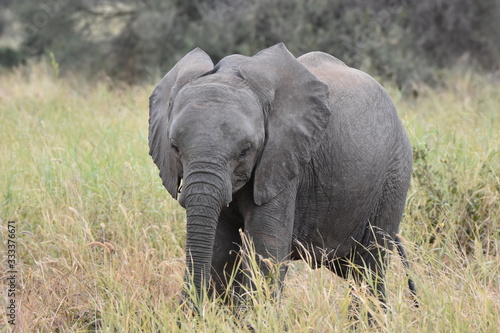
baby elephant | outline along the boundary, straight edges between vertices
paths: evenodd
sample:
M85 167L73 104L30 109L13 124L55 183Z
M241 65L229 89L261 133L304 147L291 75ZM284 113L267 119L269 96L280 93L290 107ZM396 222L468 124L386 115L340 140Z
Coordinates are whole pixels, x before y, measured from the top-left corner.
M187 210L186 287L202 295L204 289L216 294L225 293L232 268L241 267L235 285L249 286L245 264L240 265L238 254L242 245L241 229L247 239L252 239L263 274L269 274L268 261L279 263L289 259L313 258L311 264L316 267L324 265L344 279L351 275L358 282L367 277L376 281L373 293L385 303L384 271L387 253L395 244L404 259L404 251L396 235L402 216L412 169L412 151L408 137L391 100L384 88L368 75L350 67L332 56L321 52L310 52L296 59L281 42L252 56L229 55L214 66L209 56L198 48L185 55L161 80L150 97L149 140L150 152L166 190ZM278 286L283 280L287 269L282 269L278 275ZM353 264L360 265L366 269L353 269Z

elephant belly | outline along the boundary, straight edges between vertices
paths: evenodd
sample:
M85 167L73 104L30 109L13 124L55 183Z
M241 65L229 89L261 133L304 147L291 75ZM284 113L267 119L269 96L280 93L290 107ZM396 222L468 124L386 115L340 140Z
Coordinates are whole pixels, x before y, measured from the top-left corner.
M298 191L294 221L294 247L299 248L305 248L314 252L314 257L327 255L330 260L347 256L353 247L363 239L368 229L369 221L380 199L383 176L374 171L366 170L358 166L345 167L338 165L323 171L315 165L319 162L317 159L308 165L308 171L304 174Z

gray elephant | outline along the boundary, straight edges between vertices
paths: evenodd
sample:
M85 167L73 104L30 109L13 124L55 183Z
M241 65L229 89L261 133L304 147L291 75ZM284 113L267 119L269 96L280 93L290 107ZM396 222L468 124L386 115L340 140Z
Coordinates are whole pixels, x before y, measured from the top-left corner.
M404 251L396 235L402 216L412 168L412 151L407 135L385 90L370 76L345 64L332 56L321 52L310 52L296 59L281 42L250 57L235 55L227 56L214 66L209 56L198 48L185 55L161 80L150 97L149 141L150 154L160 171L160 176L166 189L187 210L186 279L200 293L205 288L220 293L226 290L228 276L240 259L238 255L242 242L239 229L252 240L258 257L278 262L310 257L315 268L324 265L340 276L347 277L349 273L358 281L371 274L378 279L373 291L381 301L385 302L384 272L386 253L395 244L404 258ZM237 283L248 285L244 274L236 274ZM352 269L352 263L368 267L367 271ZM263 260L260 269L266 274L269 268ZM287 268L281 270L278 281L282 281Z

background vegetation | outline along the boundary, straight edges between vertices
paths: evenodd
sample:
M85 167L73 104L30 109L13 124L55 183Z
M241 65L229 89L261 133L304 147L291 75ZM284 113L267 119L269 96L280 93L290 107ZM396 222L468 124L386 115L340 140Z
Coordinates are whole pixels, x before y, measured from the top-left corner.
M63 72L79 70L93 76L99 72L130 83L155 78L162 74L196 45L208 52L216 62L226 55L236 53L252 55L264 48L282 41L297 56L312 50L320 50L337 56L348 64L397 83L399 87L410 91L415 90L419 82L436 83L441 82L441 73L436 69L453 67L459 60L483 70L498 70L500 55L500 29L496 26L500 19L500 2L493 0L418 1L410 0L134 0L62 0L22 1L2 0L5 11L0 17L0 35L3 21L4 33L17 36L16 45L11 47L15 54L0 55L0 62L10 65L26 58L43 56L53 52Z
M152 332L245 332L250 324L259 332L340 332L348 330L391 332L496 332L500 326L500 209L500 128L498 108L500 100L498 29L492 28L499 20L498 1L382 1L262 0L160 1L152 0L111 2L75 0L0 1L0 60L0 139L0 223L2 268L6 258L7 220L16 221L18 243L17 328L18 332ZM159 76L189 50L199 45L216 60L235 51L248 55L283 40L296 56L314 49L333 53L352 66L361 67L384 82L409 133L414 149L413 178L401 231L419 292L420 309L413 308L406 284L406 272L395 254L391 261L387 284L390 308L386 314L378 310L363 286L356 290L363 311L371 311L375 322L371 328L365 319L349 319L349 283L323 269L313 270L303 263L291 262L281 303L272 302L265 281L257 275L259 289L253 300L255 306L238 322L228 309L211 302L205 304L201 318L186 313L175 301L181 288L184 265L185 211L169 197L147 152L147 100ZM12 332L5 311L7 298L4 269L0 271L0 332Z

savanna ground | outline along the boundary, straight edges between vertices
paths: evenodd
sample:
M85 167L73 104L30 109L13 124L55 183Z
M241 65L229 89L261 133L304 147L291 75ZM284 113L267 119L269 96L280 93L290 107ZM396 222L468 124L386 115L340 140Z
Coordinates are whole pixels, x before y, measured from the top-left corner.
M447 86L436 90L421 86L418 98L403 98L396 89L389 89L410 136L414 149L414 172L401 231L411 265L410 273L418 287L420 308L413 307L406 283L406 272L395 253L390 263L387 286L390 309L385 313L371 303L365 288L356 288L362 311L371 311L373 318L371 327L363 315L359 321L349 317L349 283L334 276L325 269L312 270L302 263L291 262L283 296L280 303L270 302L265 283L254 299L254 307L240 319L245 325L240 325L228 309L211 302L204 304L201 317L194 317L182 310L176 301L183 279L185 228L185 211L169 197L148 154L147 133L148 97L153 87L111 87L111 82L105 80L89 83L73 78L57 78L57 66L33 65L0 76L0 177L2 281L0 285L0 332L81 332L92 331L115 332L231 332L246 331L249 324L258 332L341 332L346 330L394 332L496 332L499 328L500 299L499 202L500 86L498 81L463 70L448 73ZM5 309L8 303L7 264L8 221L15 221L17 268L15 327L9 324Z

